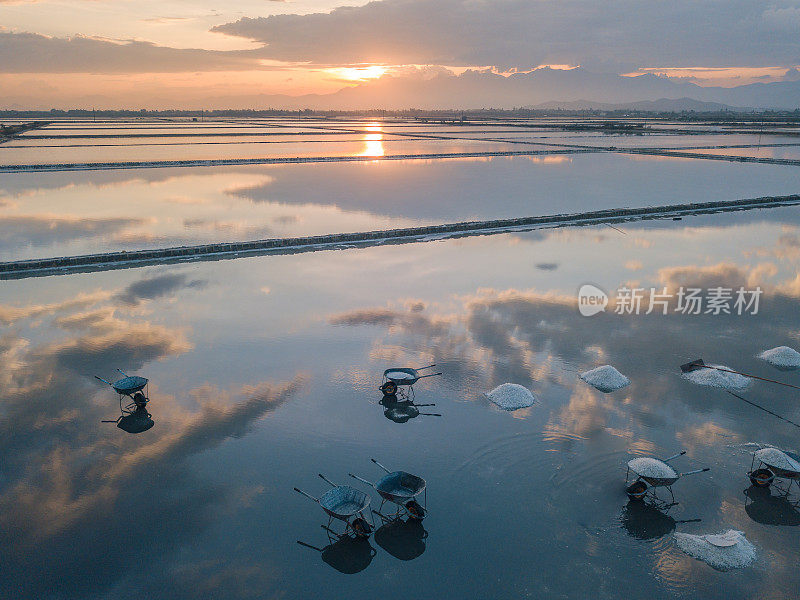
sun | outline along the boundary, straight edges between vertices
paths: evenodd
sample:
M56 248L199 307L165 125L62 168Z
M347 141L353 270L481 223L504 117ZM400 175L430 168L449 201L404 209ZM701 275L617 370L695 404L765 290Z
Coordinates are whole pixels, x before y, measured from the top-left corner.
M328 69L329 72L344 80L356 82L360 82L381 77L387 72L388 68L383 66L375 65L362 67L345 67Z

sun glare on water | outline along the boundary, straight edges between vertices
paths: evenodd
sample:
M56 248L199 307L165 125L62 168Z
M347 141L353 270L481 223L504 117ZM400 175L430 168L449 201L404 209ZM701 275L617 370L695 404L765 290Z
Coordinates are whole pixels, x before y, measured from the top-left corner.
M358 156L369 156L380 157L385 155L383 144L383 138L381 125L378 123L373 123L366 127L367 130L376 133L369 133L364 136L364 142L365 146L363 151L358 154Z

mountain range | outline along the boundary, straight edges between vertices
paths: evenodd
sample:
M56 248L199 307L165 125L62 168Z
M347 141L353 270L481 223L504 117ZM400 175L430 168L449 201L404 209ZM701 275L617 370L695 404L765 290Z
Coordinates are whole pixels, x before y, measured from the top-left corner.
M800 73L795 69L789 70L782 81L752 83L735 87L705 87L689 81L648 74L629 76L591 72L581 68L566 70L543 68L527 73L519 73L506 76L491 71L469 70L457 76L449 72L418 73L402 76L389 75L332 93L297 96L277 95L255 95L208 98L205 107L210 108L240 107L247 108L329 109L334 110L361 109L461 109L535 107L552 108L620 108L646 110L722 110L728 108L789 110L800 109Z
M502 75L490 70L468 70L458 75L438 66L424 69L410 69L401 74L387 75L343 88L333 93L294 96L257 93L243 94L211 95L190 102L165 94L156 99L143 90L140 98L130 94L120 98L92 94L65 99L64 103L76 108L123 108L146 104L157 109L278 109L351 110L384 109L389 110L416 109L545 108L663 111L774 110L800 110L800 71L790 68L779 81L752 83L735 87L701 86L691 81L649 74L630 76L592 72L582 68L568 70L541 68L530 72ZM0 108L46 108L32 97L6 97L0 103Z

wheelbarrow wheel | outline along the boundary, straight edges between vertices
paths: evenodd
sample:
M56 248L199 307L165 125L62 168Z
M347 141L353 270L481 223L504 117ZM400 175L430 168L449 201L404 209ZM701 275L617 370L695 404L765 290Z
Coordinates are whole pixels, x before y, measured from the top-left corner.
M392 396L396 394L398 390L398 387L396 383L392 381L388 381L382 385L379 389L387 396Z
M641 480L637 480L630 485L626 488L626 492L630 500L641 500L645 497L647 490L647 484Z
M372 531L372 526L364 519L360 517L354 519L351 526L356 536L360 538L368 538Z
M426 511L419 503L414 500L411 500L404 505L409 515L412 519L420 521L423 520L426 515Z
M774 475L769 469L763 468L759 468L749 474L749 478L753 486L761 488L768 488L774 479Z

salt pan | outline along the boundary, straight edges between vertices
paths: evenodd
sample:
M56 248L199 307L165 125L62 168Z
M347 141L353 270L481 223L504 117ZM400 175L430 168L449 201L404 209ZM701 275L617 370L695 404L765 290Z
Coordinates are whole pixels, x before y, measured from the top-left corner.
M630 380L611 365L605 365L585 372L580 375L580 378L590 385L602 392L607 393L621 389L630 384Z
M756 558L757 554L756 549L745 537L743 531L729 530L720 534L702 535L694 535L682 533L675 533L674 536L677 547L690 556L706 563L718 570L722 571L749 566ZM722 541L724 545L717 545Z
M695 384L715 387L732 390L744 390L749 386L751 379L745 376L735 373L709 368L700 368L693 371L683 373L682 377ZM722 365L707 365L724 369L730 368Z
M783 370L795 370L800 368L800 353L792 348L785 346L781 346L764 351L757 356L777 368Z
M504 410L511 411L531 406L535 403L535 398L531 392L522 385L511 383L504 383L486 394L487 398L492 402Z

